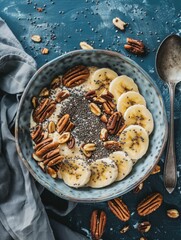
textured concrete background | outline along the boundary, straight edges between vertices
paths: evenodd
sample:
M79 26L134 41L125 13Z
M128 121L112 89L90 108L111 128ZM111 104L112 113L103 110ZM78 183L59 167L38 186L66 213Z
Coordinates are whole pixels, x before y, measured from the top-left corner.
M48 61L64 53L75 49L79 49L79 41L86 41L95 48L108 49L120 52L130 57L138 63L153 79L161 90L164 101L169 116L169 104L168 89L158 77L155 71L155 58L156 50L163 39L169 34L174 33L181 35L181 0L175 0L117 0L51 0L38 1L24 0L0 0L0 15L8 24L27 52L36 59L39 67ZM149 220L152 225L151 230L145 235L148 239L161 240L177 240L181 238L181 216L177 219L169 219L166 214L166 210L170 208L175 208L181 211L181 180L180 176L181 172L181 85L178 85L176 91L175 110L176 140L178 171L178 182L177 187L173 194L169 195L164 188L162 179L164 155L160 160L161 172L156 175L152 175L145 181L143 190L137 195L131 192L123 196L123 200L127 203L132 214L130 221L129 220L130 230L125 234L120 234L119 231L125 224L119 221L109 210L106 203L92 204L80 204L67 216L62 218L48 210L49 215L54 218L86 236L89 236L89 221L90 215L93 209L104 209L108 216L107 227L102 239L106 240L115 239L113 240L124 239L122 240L138 239L141 235L136 228L138 223L144 220ZM140 218L135 211L138 202L150 193L156 191L161 192L164 197L164 203L158 211L145 218ZM145 57L141 58L128 54L123 47L127 37L143 40L150 53ZM113 17L119 17L129 24L124 33L113 26L112 21ZM55 204L59 210L64 206L59 206L59 199L48 192L44 192L43 197L43 201ZM34 34L39 34L42 38L42 43L33 43L30 36ZM50 50L48 55L41 55L41 48L46 47ZM38 7L43 8L42 12L37 11Z

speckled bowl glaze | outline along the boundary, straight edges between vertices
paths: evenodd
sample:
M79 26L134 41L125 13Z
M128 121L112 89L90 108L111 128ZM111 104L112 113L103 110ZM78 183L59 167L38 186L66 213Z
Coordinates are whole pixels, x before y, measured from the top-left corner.
M145 71L133 61L126 57L118 53L104 50L80 50L76 51L70 52L55 59L41 67L31 79L24 92L20 103L16 121L16 143L18 152L20 157L28 169L37 181L49 190L60 197L69 200L79 202L92 202L105 201L117 197L126 193L134 188L141 182L148 177L153 168L158 161L163 151L167 137L167 120L164 105L158 89ZM32 110L31 99L32 97L37 95L44 86L48 85L53 78L60 74L62 74L68 69L78 64L83 64L88 66L107 67L112 69L120 75L125 74L134 79L134 81L138 84L140 92L146 99L148 109L152 112L155 125L154 130L150 137L150 141L149 148L146 154L134 167L132 172L122 181L114 183L107 187L100 189L83 188L79 189L74 189L66 186L62 180L54 180L49 175L44 173L32 158L33 148L29 130L30 122L30 115Z

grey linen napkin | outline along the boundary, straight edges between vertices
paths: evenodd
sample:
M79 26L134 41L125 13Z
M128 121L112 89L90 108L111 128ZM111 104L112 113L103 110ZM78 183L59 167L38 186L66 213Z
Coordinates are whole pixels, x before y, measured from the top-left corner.
M0 128L0 240L7 240L11 239L20 240L65 240L80 240L87 239L54 221L51 222L52 228L51 227L44 206L41 201L40 194L42 192L42 188L31 176L18 156L16 149L14 137L10 130L14 124L15 117L19 102L20 97L27 83L36 70L36 64L33 58L25 53L21 45L10 30L4 21L0 17L0 101L0 119L1 123ZM68 209L60 213L62 216L70 212L75 207L75 203L68 202ZM53 234L52 227L55 233Z

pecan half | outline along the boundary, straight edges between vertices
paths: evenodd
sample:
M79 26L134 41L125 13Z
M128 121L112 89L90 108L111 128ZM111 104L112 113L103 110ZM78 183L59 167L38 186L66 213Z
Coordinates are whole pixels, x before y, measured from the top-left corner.
M80 149L87 158L90 158L92 155L92 151L87 151L84 149L84 145L86 145L84 144L82 145L81 145Z
M92 91L88 91L85 95L85 98L88 100L93 100L94 97L97 97L96 91L94 90L90 90Z
M63 90L59 92L56 96L55 102L56 101L58 103L62 102L64 100L70 96L70 94L68 90Z
M37 144L42 141L42 140L44 137L43 133L42 132L42 126L41 125L37 125L31 133L31 137L33 141Z
M109 115L113 114L113 110L115 109L115 104L114 103L110 101L107 101L102 104L104 112Z
M38 98L34 96L34 98L33 96L31 101L34 109L35 108L36 108L38 104Z
M57 142L52 142L54 143L49 143L46 145L36 150L35 154L37 154L35 155L41 158L43 158L43 156L52 150L53 150L58 147L59 143Z
M39 149L40 149L53 141L53 139L51 138L47 138L43 140L34 147L34 149L35 151Z
M58 134L62 134L64 132L69 132L74 128L74 124L70 121L70 115L68 114L64 114L66 115L62 116L62 118L60 118L57 124L57 131L60 133Z
M71 88L77 86L78 86L86 81L89 76L90 72L89 74L89 70L86 66L80 65L78 66L76 66L67 71L63 76L62 81L63 81L63 85L64 85L69 88Z
M159 165L156 165L151 173L153 175L159 173L161 169Z
M94 115L99 116L101 115L101 110L95 103L91 103L90 102L89 107L91 111Z
M43 99L33 112L33 120L37 123L41 123L52 115L55 110L56 106L56 104L53 100L46 98L44 99Z
M108 120L106 115L104 113L100 118L101 121L105 123L107 123Z
M106 213L103 211L97 210L95 210L92 212L90 224L90 229L93 240L97 240L101 239L102 236L104 232L106 224L107 216L106 218Z
M61 77L57 77L53 79L50 85L51 88L54 89L58 88L60 86L61 82Z
M51 133L55 132L56 126L54 122L52 121L50 121L48 125L48 132Z
M48 97L50 94L49 88L48 90L46 87L42 89L39 94L40 97Z
M108 137L108 132L106 128L102 128L100 134L100 139L103 141L107 141Z
M56 170L51 167L47 167L46 170L47 173L53 178L57 178L58 175Z
M137 226L138 231L142 232L140 233L145 233L149 231L151 227L151 226L150 222L146 221L143 222L138 224L138 228Z
M112 140L108 141L105 141L104 143L104 147L109 150L120 150L120 143Z
M69 149L70 149L74 148L75 144L75 140L74 136L71 135L68 141L67 140L67 145Z
M98 97L94 97L93 100L94 103L98 104L102 104L107 101L103 98L99 96Z
M101 97L107 101L112 101L114 99L114 95L110 92L108 91L105 93L101 94Z
M163 198L161 194L159 193L155 193L148 196L148 197L141 201L137 208L137 211L140 216L145 216L150 214L158 209L161 205L163 201Z
M60 144L63 144L69 141L71 135L70 132L65 132L61 134L58 141Z
M45 166L49 167L53 167L58 165L64 160L64 156L60 155L60 153L59 148L54 148L56 149L51 150L43 156L43 162Z
M171 209L167 210L167 216L171 218L178 218L180 214L179 213L177 209Z
M127 206L120 198L115 198L117 199L114 199L110 201L108 201L108 205L110 209L116 217L120 219L120 220L125 222L129 220L130 218L130 212Z
M108 120L107 125L107 129L109 134L113 135L117 134L120 129L124 124L124 120L120 112L116 112L112 114Z
M127 38L127 44L124 45L124 48L128 51L132 53L137 55L141 55L145 54L145 47L143 43L141 41L130 38Z
M86 152L91 152L96 150L96 144L92 143L86 143L88 144L83 144L82 147Z

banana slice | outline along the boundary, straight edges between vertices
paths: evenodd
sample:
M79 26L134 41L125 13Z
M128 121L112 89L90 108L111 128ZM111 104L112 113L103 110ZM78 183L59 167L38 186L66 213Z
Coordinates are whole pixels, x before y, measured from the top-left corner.
M67 160L64 160L61 166L60 173L61 176L65 183L66 184L71 187L78 188L83 186L87 184L89 180L91 175L91 171L89 166L87 162L85 160L79 159L71 159Z
M126 92L131 91L139 92L137 85L134 83L133 79L128 77L129 76L124 75L116 77L113 81L112 80L109 86L109 91L113 94L116 101L116 103L118 99L121 95L122 94Z
M127 126L132 125L139 125L143 127L147 132L149 135L153 131L154 125L153 118L151 113L145 106L138 104L133 106L132 106L127 109L124 115L125 123Z
M137 92L131 91L127 91L129 92L124 93L118 98L117 105L117 110L122 113L123 116L125 112L130 106L132 106L136 104L140 104L146 106L146 102L143 96Z
M119 181L123 179L131 172L133 165L133 163L131 159L127 154L126 156L126 153L122 151L116 151L114 152L109 155L110 159L112 159L116 164L118 168L118 178L117 176L116 181Z
M91 88L95 90L98 89L102 90L102 91L106 89L108 89L109 84L112 80L118 76L118 74L114 71L108 68L101 68L97 70L93 73L93 74L91 78Z
M128 154L131 159L135 162L143 156L147 151L149 144L149 139L148 134L144 128L138 125L130 125L121 132L119 139L122 150Z
M118 175L118 169L114 161L109 158L101 158L103 159L98 159L90 163L91 173L90 181L88 182L88 186L92 187L93 188L101 188L109 185L115 181Z

